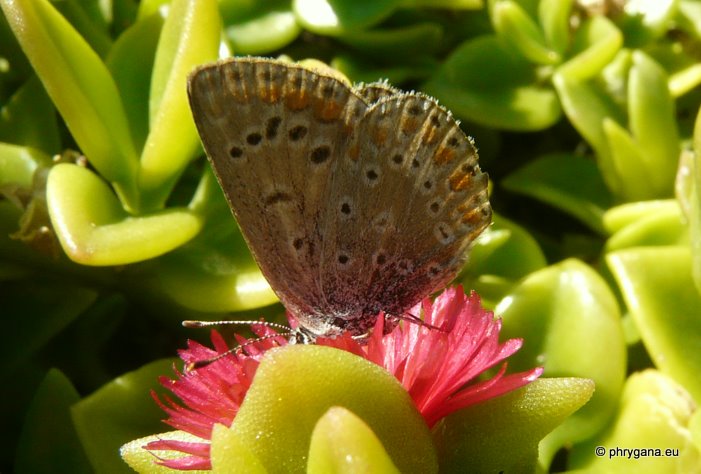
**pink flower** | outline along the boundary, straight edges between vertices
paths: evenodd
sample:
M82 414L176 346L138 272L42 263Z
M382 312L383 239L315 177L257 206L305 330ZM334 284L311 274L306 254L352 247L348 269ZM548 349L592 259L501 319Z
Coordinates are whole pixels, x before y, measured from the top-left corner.
M459 286L446 290L432 302L427 298L409 313L417 315L422 311L425 325L403 323L388 334L383 335L384 315L380 314L371 337L362 345L347 334L334 339L319 338L315 343L349 351L381 366L394 375L409 393L429 427L452 412L503 394L530 383L542 373L542 368L505 376L506 359L521 347L522 340L512 339L500 344L498 340L502 322L481 307L479 296L473 293L468 297ZM168 424L204 439L202 443L162 440L149 443L144 447L149 450L173 450L186 453L186 457L173 460L158 460L165 466L181 470L211 469L208 440L215 422L230 426L251 384L260 360L267 349L287 344L287 340L268 327L254 326L255 334L266 339L253 342L237 336L237 341L244 348L236 355L230 355L197 370L184 374L177 372L175 381L162 376L160 382L180 398L184 406L179 405L166 396L163 402L153 395L157 402L169 415ZM187 350L180 351L180 356L186 364L209 359L229 350L220 334L212 331L213 350L191 341ZM504 361L500 369L491 379L470 383L484 372Z
M431 326L415 324L400 325L387 335L383 335L384 317L379 317L372 335L366 345L361 345L348 335L335 339L316 340L320 344L345 349L378 364L394 375L409 393L429 426L433 427L437 421L453 412L466 407L504 394L529 383L541 375L542 368L505 376L506 363L502 364L498 373L488 380L467 385L485 371L498 364L520 349L523 340L513 338L500 345L498 340L502 320L493 318L493 313L482 309L479 296L474 292L468 297L459 286L446 289L433 303L427 298L410 313L417 314L422 310L424 322Z

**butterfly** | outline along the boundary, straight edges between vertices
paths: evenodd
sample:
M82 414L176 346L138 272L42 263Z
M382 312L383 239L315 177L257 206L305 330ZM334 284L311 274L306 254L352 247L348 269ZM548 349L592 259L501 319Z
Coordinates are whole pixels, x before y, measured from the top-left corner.
M448 111L424 94L402 92L383 82L354 86L332 73L274 59L246 57L229 59L197 68L188 79L188 93L193 116L207 155L250 250L271 287L299 324L299 329L310 338L331 337L346 332L362 338L374 325L379 313L401 316L426 296L448 284L464 265L471 242L489 225L492 215L487 193L488 176L479 169L477 149Z

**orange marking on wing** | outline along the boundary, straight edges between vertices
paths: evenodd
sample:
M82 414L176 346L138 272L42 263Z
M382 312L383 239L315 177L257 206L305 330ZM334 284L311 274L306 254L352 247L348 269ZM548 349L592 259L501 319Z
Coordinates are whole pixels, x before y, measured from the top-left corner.
M482 215L477 208L471 211L466 213L462 216L461 223L468 224L472 226L477 226L483 219Z
M317 118L322 121L326 122L336 120L339 118L343 110L342 104L337 101L329 99L317 99L314 103L314 111Z
M297 90L288 92L285 98L286 103L287 107L293 110L300 110L306 108L310 102L311 96L303 90Z
M280 98L282 92L281 88L272 83L269 87L266 83L262 83L259 88L258 93L262 100L269 103L276 103Z
M456 158L456 154L454 150L446 147L440 147L434 156L434 162L439 165L448 163Z
M450 185L451 190L455 192L460 191L466 189L469 185L471 181L471 177L467 174L460 171L456 171L451 175L449 179Z
M383 145L387 141L388 133L388 128L380 126L376 128L372 135L372 139L375 144L379 146Z
M425 144L432 144L436 143L439 137L438 130L436 127L430 126L425 130L422 140Z
M415 133L419 127L420 124L418 120L412 117L407 117L402 121L401 128L402 132L406 135L411 135Z

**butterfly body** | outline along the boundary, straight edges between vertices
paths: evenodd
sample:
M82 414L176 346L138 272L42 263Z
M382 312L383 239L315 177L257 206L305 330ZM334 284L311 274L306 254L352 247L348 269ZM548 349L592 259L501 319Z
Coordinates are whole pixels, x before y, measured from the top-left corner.
M478 169L476 148L450 115L432 99L421 94L400 92L382 83L353 87L333 75L292 64L263 58L235 58L198 68L189 79L189 95L193 114L206 151L243 234L267 281L304 330L313 337L337 335L345 331L361 337L371 329L380 311L399 316L424 297L451 281L464 264L469 245L489 223L492 215L487 196L487 176Z

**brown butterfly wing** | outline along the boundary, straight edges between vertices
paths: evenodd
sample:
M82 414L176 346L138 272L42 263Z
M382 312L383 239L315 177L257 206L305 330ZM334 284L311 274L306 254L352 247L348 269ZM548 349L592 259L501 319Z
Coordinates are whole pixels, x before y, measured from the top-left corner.
M322 235L321 214L328 202L332 178L354 125L367 107L366 103L352 92L350 87L333 77L298 66L259 58L237 58L202 67L193 73L189 81L189 92L191 107L204 147L245 238L264 275L285 305L313 332L325 333L328 316L319 277Z

